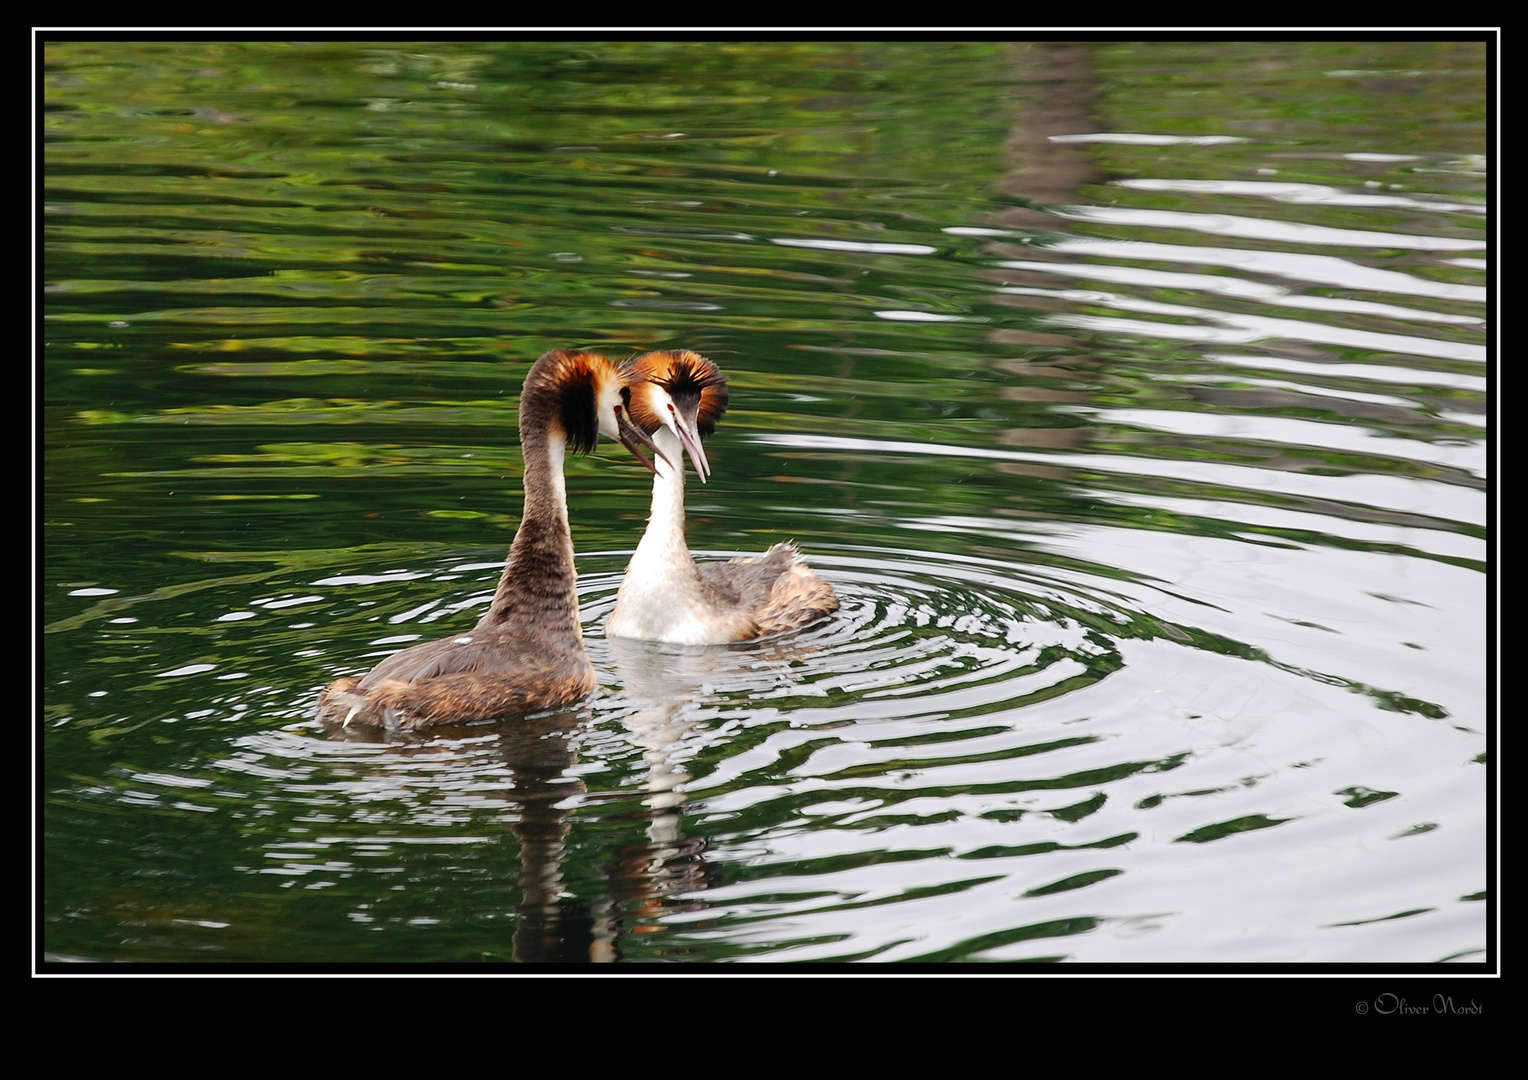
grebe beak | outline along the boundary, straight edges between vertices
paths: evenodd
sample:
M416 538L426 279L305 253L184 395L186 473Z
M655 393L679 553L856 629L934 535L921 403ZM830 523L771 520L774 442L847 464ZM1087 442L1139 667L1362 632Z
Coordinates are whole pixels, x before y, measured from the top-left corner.
M687 452L699 478L703 483L707 482L710 469L698 432L698 421L699 399L692 403L686 402L682 410L669 403L669 424L679 439L683 448Z
M618 404L615 408L617 428L619 441L656 476L657 472L655 465L639 448L639 444L645 446L672 468L674 464L666 458L647 433L628 419L627 410Z

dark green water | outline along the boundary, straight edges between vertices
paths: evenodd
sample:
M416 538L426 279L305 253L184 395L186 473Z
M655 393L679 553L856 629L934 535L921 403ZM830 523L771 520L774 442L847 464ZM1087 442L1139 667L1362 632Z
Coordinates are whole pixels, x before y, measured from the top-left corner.
M65 43L43 45L41 955L58 959L389 963L558 959L687 960L1481 961L1486 947L1486 50L1476 43L1033 45L990 43ZM318 688L406 644L468 627L487 603L521 508L515 402L529 362L562 345L608 353L691 347L728 372L733 405L709 449L716 476L689 490L690 546L715 557L794 538L845 600L833 622L773 643L693 651L606 641L600 630L647 514L647 474L616 446L568 464L569 501L598 696L564 716L467 729L408 744L331 740L310 718Z

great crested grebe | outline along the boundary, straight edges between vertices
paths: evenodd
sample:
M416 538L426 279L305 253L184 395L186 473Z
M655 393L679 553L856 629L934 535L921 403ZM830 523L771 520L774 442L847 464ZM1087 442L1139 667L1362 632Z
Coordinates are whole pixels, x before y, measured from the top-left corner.
M621 365L630 420L651 436L661 459L656 463L650 522L629 564L613 610L606 623L606 635L692 645L717 644L764 637L797 629L839 608L833 588L805 565L793 543L777 543L761 556L695 564L684 538L684 451L704 483L711 471L700 440L711 434L729 402L725 378L713 362L691 351L651 352Z
M654 466L638 448L639 443L658 450L650 438L627 420L623 410L621 373L611 361L592 353L558 349L542 355L528 372L519 403L519 431L524 463L524 512L490 607L472 630L437 641L422 643L392 654L361 678L341 678L322 691L317 708L319 718L327 722L407 729L505 716L576 701L593 690L597 678L584 647L579 620L573 548L569 529L563 468L565 448L584 453L592 450L600 433L619 440L652 470Z

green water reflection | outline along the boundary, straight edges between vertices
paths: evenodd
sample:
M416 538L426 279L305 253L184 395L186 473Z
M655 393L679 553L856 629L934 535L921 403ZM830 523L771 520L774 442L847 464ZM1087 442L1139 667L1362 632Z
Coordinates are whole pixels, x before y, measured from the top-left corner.
M436 962L546 958L582 933L602 959L1013 959L1073 957L1138 910L1188 910L1202 890L1123 894L1165 863L1298 834L1310 851L1339 850L1349 832L1296 834L1312 804L1390 815L1408 799L1354 800L1352 791L1447 792L1432 812L1471 844L1480 833L1471 781L1350 768L1343 736L1405 738L1431 768L1481 755L1477 588L1485 566L1485 51L1478 42L1039 44L991 42L58 42L42 45L43 948L93 959ZM647 701L629 656L598 652L604 696L541 730L461 731L433 746L322 742L308 720L316 687L410 638L469 624L521 512L516 397L530 361L562 345L626 354L682 346L710 355L730 375L733 406L709 450L717 476L689 491L690 545L717 554L795 538L851 602L840 626L791 654L672 659L684 701ZM610 445L567 466L590 641L647 515L647 473ZM1280 785L1249 782L1237 719L1308 715L1338 742L1269 752ZM1113 699L1119 685L1183 686L1141 667L1171 649L1209 671L1169 734L1131 726L1159 698ZM1325 878L1288 906L1340 921ZM1479 895L1479 873L1436 873L1457 895ZM1400 887L1363 908L1424 908ZM1469 954L1475 936L1428 953ZM952 941L907 928L950 924Z

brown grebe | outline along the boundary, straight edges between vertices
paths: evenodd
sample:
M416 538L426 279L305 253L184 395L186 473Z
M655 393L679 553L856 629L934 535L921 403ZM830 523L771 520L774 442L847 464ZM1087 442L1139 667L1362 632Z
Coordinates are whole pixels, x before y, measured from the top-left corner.
M729 402L725 378L713 362L691 351L651 352L621 366L631 421L649 435L661 457L656 463L650 522L627 568L606 628L606 635L692 645L718 644L760 638L796 629L838 609L838 600L831 586L803 563L793 543L777 543L761 556L695 564L684 538L684 451L705 483L711 470L700 440L711 434Z
M556 349L541 356L528 373L519 403L519 431L524 463L524 509L490 608L469 632L407 648L384 659L364 677L338 679L321 693L316 711L323 722L409 729L512 715L580 700L594 689L597 678L582 641L563 469L565 448L587 454L601 433L617 439L652 469L638 444L657 449L650 438L626 419L621 395L623 377L614 364L598 354Z

